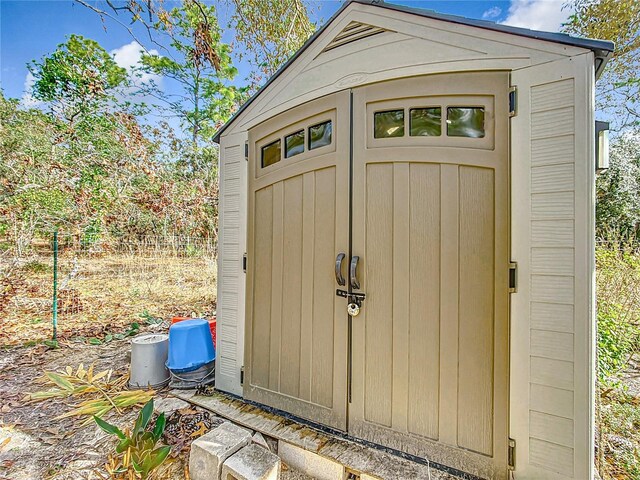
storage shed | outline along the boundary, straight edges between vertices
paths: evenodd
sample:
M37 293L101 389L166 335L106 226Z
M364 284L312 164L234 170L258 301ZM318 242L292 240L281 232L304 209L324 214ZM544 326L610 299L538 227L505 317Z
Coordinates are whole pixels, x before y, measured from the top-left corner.
M610 43L511 27L379 2L355 0L346 3L256 95L218 132L220 167L217 388L397 452L427 459L482 479L589 479L593 477L594 348L594 84L614 46Z

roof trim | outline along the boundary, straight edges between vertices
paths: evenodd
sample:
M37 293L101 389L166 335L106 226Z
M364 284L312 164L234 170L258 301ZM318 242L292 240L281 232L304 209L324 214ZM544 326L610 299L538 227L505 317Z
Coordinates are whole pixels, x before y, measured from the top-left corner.
M567 34L539 31L499 24L489 21L474 19L448 14L443 14L430 10L387 3L381 0L347 0L341 6L324 25L313 34L294 55L275 72L262 87L255 92L214 135L214 142L219 143L222 134L248 106L300 56L328 27L350 4L354 3L373 6L415 15L427 18L505 33L534 39L584 48L594 52L595 58L596 78L599 76L614 49L614 43L609 41L575 37Z

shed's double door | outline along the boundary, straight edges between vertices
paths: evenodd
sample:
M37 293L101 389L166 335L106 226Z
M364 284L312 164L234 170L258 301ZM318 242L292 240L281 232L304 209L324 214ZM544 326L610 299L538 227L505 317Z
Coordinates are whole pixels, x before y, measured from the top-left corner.
M508 76L505 72L437 75L385 82L338 93L315 100L259 124L249 133L249 201L245 397L368 441L486 477L503 478L506 474L508 397ZM357 300L341 297L340 292L366 294L358 315L349 316L346 305Z

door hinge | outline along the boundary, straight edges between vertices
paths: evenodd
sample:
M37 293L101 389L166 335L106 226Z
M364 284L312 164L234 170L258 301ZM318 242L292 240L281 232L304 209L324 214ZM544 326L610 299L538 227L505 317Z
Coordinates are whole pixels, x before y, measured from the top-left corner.
M242 259L242 268L244 273L246 273L247 269L247 253L244 253Z
M515 463L516 457L515 459L516 451L516 441L513 439L509 438L508 441L508 466L509 470L515 470Z
M508 289L509 293L516 293L517 291L517 263L515 262L510 262L509 264L509 268L508 283L509 281Z
M248 161L249 155L249 143L247 142L245 142L244 147L244 152L245 160Z
M244 383L244 366L242 366L240 370L240 384L243 385Z
M510 88L509 95L509 117L513 117L516 116L517 112L517 89L515 86Z

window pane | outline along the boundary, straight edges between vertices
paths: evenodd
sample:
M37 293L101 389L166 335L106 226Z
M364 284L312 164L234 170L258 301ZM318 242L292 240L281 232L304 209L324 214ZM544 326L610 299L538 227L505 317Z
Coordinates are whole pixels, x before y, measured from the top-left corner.
M410 110L410 136L441 136L441 107L434 107L432 108L418 108Z
M281 143L280 139L279 139L263 147L262 148L262 166L263 168L273 164L279 162L281 158Z
M309 129L309 149L314 149L331 144L332 138L332 122L328 121L311 127Z
M285 138L285 144L286 148L285 153L285 159L304 152L304 131L302 130L286 137Z
M374 138L379 138L400 137L404 136L404 110L391 110L393 111L376 112L374 115Z
M484 108L478 107L449 107L447 110L447 135L451 136L481 138L485 136L484 125Z

